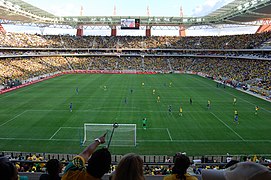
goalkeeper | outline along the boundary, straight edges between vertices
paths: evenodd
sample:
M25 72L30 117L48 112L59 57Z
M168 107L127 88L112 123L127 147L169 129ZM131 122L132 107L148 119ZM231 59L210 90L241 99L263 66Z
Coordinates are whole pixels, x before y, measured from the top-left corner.
M147 119L145 118L144 117L142 121L143 129L146 130L147 126Z

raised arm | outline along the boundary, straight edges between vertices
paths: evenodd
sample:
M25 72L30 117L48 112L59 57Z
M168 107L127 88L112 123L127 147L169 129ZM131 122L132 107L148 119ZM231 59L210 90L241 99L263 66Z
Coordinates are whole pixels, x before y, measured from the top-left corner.
M94 142L84 149L79 155L85 159L85 161L86 163L91 155L100 144L104 144L105 143L105 139L106 133L104 135L100 137L95 139Z

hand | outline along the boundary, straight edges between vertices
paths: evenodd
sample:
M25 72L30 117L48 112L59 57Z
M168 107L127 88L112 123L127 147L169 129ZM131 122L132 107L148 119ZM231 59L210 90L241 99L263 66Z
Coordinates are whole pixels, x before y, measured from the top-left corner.
M100 141L101 141L100 144L104 144L105 142L105 137L107 133L106 132L103 136L99 137Z

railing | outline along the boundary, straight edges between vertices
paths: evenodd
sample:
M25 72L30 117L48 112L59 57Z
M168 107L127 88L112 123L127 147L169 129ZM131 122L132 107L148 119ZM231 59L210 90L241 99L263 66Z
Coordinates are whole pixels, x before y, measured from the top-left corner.
M31 157L34 155L38 157L42 157L42 161L38 161L32 160L28 162L45 162L50 159L57 159L60 161L65 160L66 162L71 160L78 154L73 154L51 153L44 153L26 152L6 151L2 151L1 153L0 151L0 156L5 156L9 158L14 162L19 161L27 161L26 157ZM249 155L242 154L244 155L213 155L193 156L189 156L190 160L194 164L203 164L220 163L218 164L224 163L228 163L229 159L233 160L242 161L244 157L251 157L252 160L255 155L253 154L254 155L247 154ZM163 165L172 164L174 156L160 155L140 155L140 156L145 164L159 164ZM117 164L119 162L123 155L112 155L112 160L113 164ZM270 158L271 158L271 154L258 154L257 157Z

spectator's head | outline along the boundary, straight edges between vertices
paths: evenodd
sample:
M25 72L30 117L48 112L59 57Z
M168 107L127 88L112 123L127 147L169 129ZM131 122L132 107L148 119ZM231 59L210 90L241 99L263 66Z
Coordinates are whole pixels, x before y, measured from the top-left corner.
M100 178L106 173L110 170L111 160L111 153L105 147L94 152L88 161L87 172L93 176L97 178Z
M0 172L1 180L18 180L18 173L17 169L12 162L10 162L7 158L3 157L1 157L0 160Z
M268 169L268 168L260 164L252 162L241 162L235 164L224 170L216 170L206 169L202 170L202 179L205 180L233 180L231 179L238 180L270 180L271 178L271 173Z
M56 159L50 159L46 164L46 166L48 174L52 175L53 176L58 176L58 175L61 171L61 166L60 162Z
M144 180L143 169L143 160L138 155L131 153L124 156L119 163L116 169L116 171L113 177L113 180Z
M187 172L187 170L190 165L190 159L184 154L176 154L174 158L174 167L172 169L172 173L174 174L178 174L178 177L182 179L182 178L186 176L183 175Z

